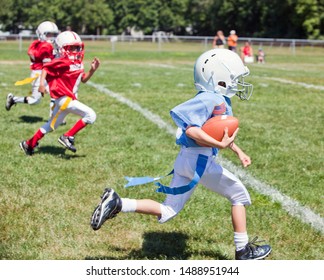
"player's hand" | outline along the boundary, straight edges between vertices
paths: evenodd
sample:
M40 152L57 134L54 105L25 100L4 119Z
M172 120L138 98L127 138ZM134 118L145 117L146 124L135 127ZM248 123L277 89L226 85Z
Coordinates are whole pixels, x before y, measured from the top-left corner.
M46 90L45 86L41 85L40 85L38 89L38 90L42 95L43 98L44 96L44 95L46 91Z
M243 152L242 152L238 155L241 162L244 168L245 167L249 167L247 166L251 165L251 161L250 157Z
M221 142L223 146L223 148L224 148L228 147L232 145L234 141L236 136L237 136L239 129L239 128L236 129L231 137L228 134L228 130L227 126L224 130L224 135Z
M91 69L94 71L96 71L100 65L100 60L99 59L95 57L92 62L91 65Z

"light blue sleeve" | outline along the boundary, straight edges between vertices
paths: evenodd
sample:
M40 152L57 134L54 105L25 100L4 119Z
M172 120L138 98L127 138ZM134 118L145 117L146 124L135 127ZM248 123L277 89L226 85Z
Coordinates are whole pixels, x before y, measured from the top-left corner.
M201 127L209 118L213 116L213 113L215 106L225 102L224 97L218 94L211 92L199 92L195 97L177 106L170 111L170 115L177 126L181 129L181 133L177 136L176 142L178 145L182 145L186 147L200 147L194 140L190 138L186 135L185 130L190 126L194 126ZM217 149L213 148L215 156L217 153Z
M209 119L212 114L215 103L215 94L210 93L206 92L201 92L203 93L198 93L195 97L177 106L170 111L170 115L177 126L184 130L189 126L196 126L200 127Z

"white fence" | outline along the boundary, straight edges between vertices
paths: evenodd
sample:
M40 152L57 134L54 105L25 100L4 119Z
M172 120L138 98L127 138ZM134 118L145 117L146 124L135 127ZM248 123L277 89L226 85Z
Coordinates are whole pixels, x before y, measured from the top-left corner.
M181 42L187 42L204 44L206 49L211 45L213 40L213 36L176 36L171 34L163 33L158 32L158 33L151 35L146 35L138 37L134 36L126 35L79 35L84 41L88 40L95 41L106 41L111 42L113 50L117 46L118 42L130 42L139 41L157 43L159 51L164 43ZM239 44L242 44L247 41L251 43L252 45L260 47L266 46L270 47L274 46L287 47L291 48L293 54L296 47L310 46L313 47L324 47L324 40L317 40L295 39L271 38L263 38L243 37L239 37ZM19 34L11 35L0 33L0 40L17 40L20 51L22 48L22 44L23 40L32 40L38 37L35 35L29 35Z

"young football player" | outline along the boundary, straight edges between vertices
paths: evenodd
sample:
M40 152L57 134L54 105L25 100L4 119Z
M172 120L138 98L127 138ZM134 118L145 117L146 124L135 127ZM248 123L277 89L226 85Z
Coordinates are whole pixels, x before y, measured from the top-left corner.
M89 107L77 100L76 95L80 82L86 83L99 67L100 63L99 59L94 58L89 71L85 73L83 64L84 52L84 45L78 34L72 31L64 31L58 35L55 41L55 47L58 57L54 59L50 62L43 66L40 81L39 92L45 93L45 79L49 86L49 91L51 98L55 100L54 108L52 116L41 128L37 130L33 137L20 143L21 149L28 155L34 154L34 148L38 145L38 141L42 139L44 135L56 129L62 122L67 114L72 113L82 117L74 125L71 129L58 138L58 142L72 152L77 152L74 143L74 137L78 132L89 124L93 124L96 119L96 113Z
M38 91L40 83L40 77L43 65L53 60L54 58L53 45L55 38L59 32L58 28L54 22L48 21L43 21L37 28L36 32L38 39L32 42L28 49L27 53L30 59L31 78L35 78L32 83L31 95L25 96L26 97L14 96L11 92L7 96L5 108L8 112L13 105L20 103L25 104L33 105L38 104L41 100L43 94ZM54 100L52 100L50 104L50 114L51 114ZM47 91L48 92L47 84L45 84Z
M202 125L213 116L222 115L232 115L231 97L236 95L242 100L250 98L253 89L252 85L245 82L244 77L248 75L249 71L240 58L235 52L224 49L213 49L202 54L197 60L194 67L194 81L198 92L195 97L173 108L170 113L173 120L178 128L176 143L181 147L174 164L173 177L169 186L164 186L158 182L158 191L166 194L165 202L160 203L150 199L137 200L128 198L122 198L112 189L105 189L100 202L92 214L91 223L93 230L98 230L106 220L114 217L120 212L134 212L153 215L157 216L159 222L163 223L175 217L183 208L195 189L198 183L228 199L231 204L231 213L234 232L235 254L235 260L263 259L268 256L271 251L270 245L258 245L255 238L249 242L246 224L246 211L245 206L251 204L249 193L241 181L230 172L214 161L219 149L229 148L236 154L245 168L251 164L251 158L241 150L234 142L238 128L230 138L225 128L223 140L219 141L212 138L201 129ZM202 144L209 147L198 146L197 142Z

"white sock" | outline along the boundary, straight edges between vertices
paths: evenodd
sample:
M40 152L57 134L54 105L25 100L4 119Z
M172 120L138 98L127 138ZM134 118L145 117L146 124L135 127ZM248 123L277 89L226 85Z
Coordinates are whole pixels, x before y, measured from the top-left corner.
M236 247L236 251L238 251L244 248L245 246L248 242L248 236L247 232L240 233L236 232L234 232L234 242Z
M122 203L122 207L121 212L135 212L136 210L137 205L137 201L135 199L121 198Z
M25 103L25 97L16 97L16 95L13 99L15 103Z

